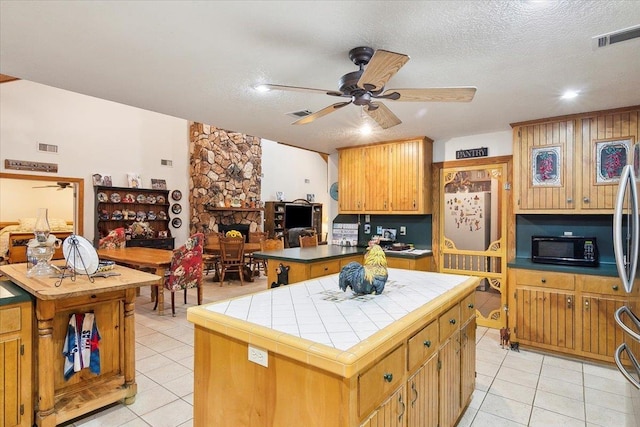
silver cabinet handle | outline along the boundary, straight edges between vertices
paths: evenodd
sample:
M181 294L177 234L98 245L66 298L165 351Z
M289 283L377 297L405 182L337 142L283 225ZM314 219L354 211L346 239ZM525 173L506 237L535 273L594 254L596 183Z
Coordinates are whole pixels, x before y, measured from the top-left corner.
M417 402L418 396L418 392L416 388L415 381L412 381L411 388L412 391L414 395L414 397L411 402L411 406L414 407L416 400Z
M590 203L590 199L588 197L584 197L583 200L584 203Z
M640 390L640 382L633 377L623 365L620 357L622 352L625 351L631 362L636 372L636 376L640 376L640 365L637 359L629 349L626 343L622 343L616 350L614 356L615 362L619 370L628 381L634 386Z
M401 394L400 392L398 401L401 406L402 404L402 410L398 417L398 420L401 424L403 416L405 412L405 404L402 399L402 392Z

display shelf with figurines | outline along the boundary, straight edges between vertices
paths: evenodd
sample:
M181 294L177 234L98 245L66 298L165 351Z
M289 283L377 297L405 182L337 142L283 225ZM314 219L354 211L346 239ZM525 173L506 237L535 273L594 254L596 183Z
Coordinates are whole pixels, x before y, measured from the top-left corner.
M102 186L95 186L95 205L96 209L94 239L94 246L98 247L98 241L112 230L123 227L127 237L126 246L149 247L167 249L174 249L174 239L171 235L170 224L170 214L171 204L168 190Z

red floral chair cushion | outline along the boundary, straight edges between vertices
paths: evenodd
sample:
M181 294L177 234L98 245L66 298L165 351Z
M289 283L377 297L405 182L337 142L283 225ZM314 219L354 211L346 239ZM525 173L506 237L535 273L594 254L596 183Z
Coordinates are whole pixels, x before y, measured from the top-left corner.
M173 291L200 286L202 281L203 273L203 255L204 234L198 233L188 238L184 245L174 250L168 277L165 281L165 288L173 292Z
M110 231L108 235L103 238L99 240L98 247L100 249L112 249L123 248L126 246L126 242L125 229L121 227Z

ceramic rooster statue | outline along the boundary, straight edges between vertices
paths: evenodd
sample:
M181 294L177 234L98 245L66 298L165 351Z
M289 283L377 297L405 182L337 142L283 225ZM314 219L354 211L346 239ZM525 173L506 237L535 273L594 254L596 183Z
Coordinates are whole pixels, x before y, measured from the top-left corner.
M352 262L344 266L339 275L339 286L344 292L349 286L356 295L370 294L375 291L376 296L383 292L388 277L386 257L384 252L379 245L374 244L365 255L364 260L364 266L357 262Z

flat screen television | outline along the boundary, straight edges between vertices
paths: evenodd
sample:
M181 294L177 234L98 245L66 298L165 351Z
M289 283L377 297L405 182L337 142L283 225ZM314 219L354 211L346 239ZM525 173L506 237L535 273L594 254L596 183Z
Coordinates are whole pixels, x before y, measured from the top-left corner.
M285 209L284 227L287 229L296 228L312 228L313 224L312 219L313 214L311 205L291 204L285 204Z

